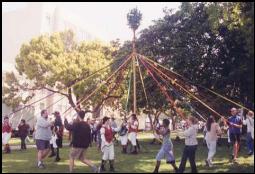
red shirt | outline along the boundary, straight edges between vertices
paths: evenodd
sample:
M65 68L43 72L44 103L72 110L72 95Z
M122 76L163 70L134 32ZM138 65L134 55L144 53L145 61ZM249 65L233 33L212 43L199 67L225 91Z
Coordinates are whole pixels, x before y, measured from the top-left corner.
M129 133L132 132L136 132L137 134L138 130L138 125L139 125L138 121L134 121L129 127ZM132 128L132 126L136 126L136 128ZM135 123L136 123L136 124L135 125Z
M6 132L9 133L10 133L12 129L9 123L4 122L2 126L2 133Z
M108 143L111 143L113 139L113 132L111 128L110 126L110 128L104 127L105 131L105 138Z

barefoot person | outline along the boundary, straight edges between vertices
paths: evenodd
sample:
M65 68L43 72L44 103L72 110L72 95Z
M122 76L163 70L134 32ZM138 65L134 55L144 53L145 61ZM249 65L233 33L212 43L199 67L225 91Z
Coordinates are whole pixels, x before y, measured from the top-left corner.
M75 120L72 125L67 123L69 122L67 120L65 117L64 125L66 129L72 132L72 140L71 144L72 144L71 150L69 156L69 171L72 172L73 172L74 164L74 160L77 159L78 159L83 163L91 167L91 168L93 172L97 172L97 168L90 160L86 159L85 154L86 150L89 146L91 141L91 130L89 124L84 121L85 113L84 111L79 111L76 122Z
M170 138L170 134L169 123L170 123L168 119L164 119L163 122L163 128L159 130L159 135L160 133L163 137L163 143L160 150L157 155L156 158L157 162L153 173L158 173L158 172L160 165L161 160L165 157L167 163L172 165L176 173L178 169L175 163L175 159L173 153L173 145Z
M37 149L38 151L37 156L38 162L37 164L38 168L45 168L44 163L43 165L43 160L48 154L50 152L49 143L50 140L52 135L51 128L51 127L53 124L48 121L48 115L47 110L42 110L41 112L41 116L38 117L36 123L36 128L35 137Z
M11 151L10 147L8 143L11 138L11 132L12 130L10 122L9 124L9 119L6 115L4 118L4 121L2 127L2 143L4 146L4 152L7 153L11 153Z

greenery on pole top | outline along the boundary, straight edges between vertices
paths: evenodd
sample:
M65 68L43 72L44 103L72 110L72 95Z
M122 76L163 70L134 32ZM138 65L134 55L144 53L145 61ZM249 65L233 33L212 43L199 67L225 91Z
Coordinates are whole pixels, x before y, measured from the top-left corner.
M128 25L131 26L129 27L135 31L136 30L137 30L140 24L141 18L142 20L142 15L140 11L136 8L132 9L130 11L127 15Z

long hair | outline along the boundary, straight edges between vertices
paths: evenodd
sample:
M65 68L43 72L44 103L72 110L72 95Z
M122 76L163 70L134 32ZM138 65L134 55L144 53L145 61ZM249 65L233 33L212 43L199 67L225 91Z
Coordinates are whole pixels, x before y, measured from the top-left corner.
M213 116L210 116L207 120L206 125L207 131L210 131L211 129L211 124L215 122L215 120Z

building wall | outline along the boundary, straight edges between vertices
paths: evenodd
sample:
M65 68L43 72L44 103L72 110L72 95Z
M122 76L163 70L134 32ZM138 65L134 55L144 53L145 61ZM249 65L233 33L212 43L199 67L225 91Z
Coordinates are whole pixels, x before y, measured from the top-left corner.
M80 25L78 18L71 13L66 12L52 4L48 3L29 2L27 7L13 11L9 12L3 13L2 20L3 20L2 33L3 38L2 39L2 61L3 73L10 70L15 71L15 57L19 52L20 48L23 43L28 42L34 37L47 33L58 32L66 30L71 29L77 34L77 39L78 41L95 39ZM39 115L41 110L49 106L58 100L63 96L55 93L54 95L35 104L27 112L18 112L12 116L13 127L16 127L20 119L23 118L30 121L30 124L33 125L35 118ZM63 99L55 105L48 108L49 114L50 114L57 110L61 113L65 111L70 106L67 99ZM45 89L40 91L35 91L36 94L32 100L28 104L38 100L51 93ZM10 113L12 110L2 103L2 117ZM71 118L76 113L72 110L70 114L66 114ZM3 83L3 77L2 80Z

